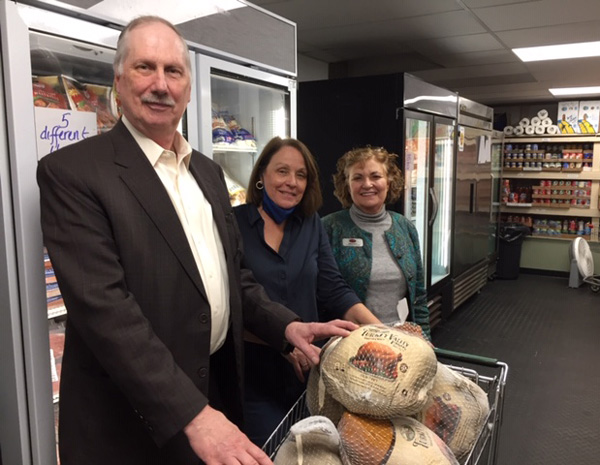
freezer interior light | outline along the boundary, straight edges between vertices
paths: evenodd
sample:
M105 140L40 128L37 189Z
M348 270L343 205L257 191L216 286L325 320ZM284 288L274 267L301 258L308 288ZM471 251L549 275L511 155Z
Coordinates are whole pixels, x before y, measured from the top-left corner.
M554 88L548 89L552 94L556 96L567 95L581 95L600 94L600 86L589 86L587 87L578 87L558 88Z
M587 42L567 44L544 46L517 48L512 50L523 62L565 59L588 57L600 56L600 40L593 42Z

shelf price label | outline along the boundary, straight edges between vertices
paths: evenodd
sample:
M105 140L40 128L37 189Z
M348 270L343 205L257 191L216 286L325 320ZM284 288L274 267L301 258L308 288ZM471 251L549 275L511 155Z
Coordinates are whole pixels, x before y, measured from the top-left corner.
M39 107L35 107L36 140L38 160L44 156L63 147L82 140L97 134L97 120L96 113L92 112L81 112L69 110Z

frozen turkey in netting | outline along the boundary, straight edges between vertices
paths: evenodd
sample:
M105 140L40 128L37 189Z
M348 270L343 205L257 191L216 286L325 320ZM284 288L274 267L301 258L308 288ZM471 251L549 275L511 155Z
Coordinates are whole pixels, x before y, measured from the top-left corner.
M339 434L335 426L328 418L321 416L312 416L295 423L290 429L290 433L281 445L274 459L274 465L342 465L339 449L340 445Z
M438 362L438 367L429 399L424 409L415 415L415 418L437 434L450 448L459 460L466 456L475 443L486 421L490 409L488 396L483 389L465 376Z
M380 418L389 418L401 415L411 415L421 410L427 401L437 367L436 356L430 344L421 337L398 329L381 325L366 325L350 333L347 337L340 339L328 350L321 354L320 375L328 393L348 410L352 412Z
M372 465L391 464L414 465L459 465L457 461L449 447L434 433L424 425L411 417L398 417L391 419L377 419L345 412L338 426L341 444L341 454L343 465Z

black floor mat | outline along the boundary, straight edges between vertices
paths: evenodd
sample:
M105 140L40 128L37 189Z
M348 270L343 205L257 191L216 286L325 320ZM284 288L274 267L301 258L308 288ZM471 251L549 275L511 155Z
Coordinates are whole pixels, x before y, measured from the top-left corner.
M508 364L509 368L505 397L503 422L500 428L497 465L543 464L548 465L578 465L600 463L600 294L593 293L587 284L575 290L568 287L568 279L521 273L517 280L497 280L489 282L480 293L466 302L446 320L433 329L433 342L437 347L495 358Z

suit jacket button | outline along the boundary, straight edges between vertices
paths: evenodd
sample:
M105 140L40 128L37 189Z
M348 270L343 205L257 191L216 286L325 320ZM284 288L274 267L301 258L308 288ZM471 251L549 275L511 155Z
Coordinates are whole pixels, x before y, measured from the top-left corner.
M207 371L208 371L206 367L201 367L197 372L198 376L201 378L203 378L207 376Z
M208 323L209 319L208 315L206 313L202 313L201 315L200 313L200 319L201 323L205 324Z

